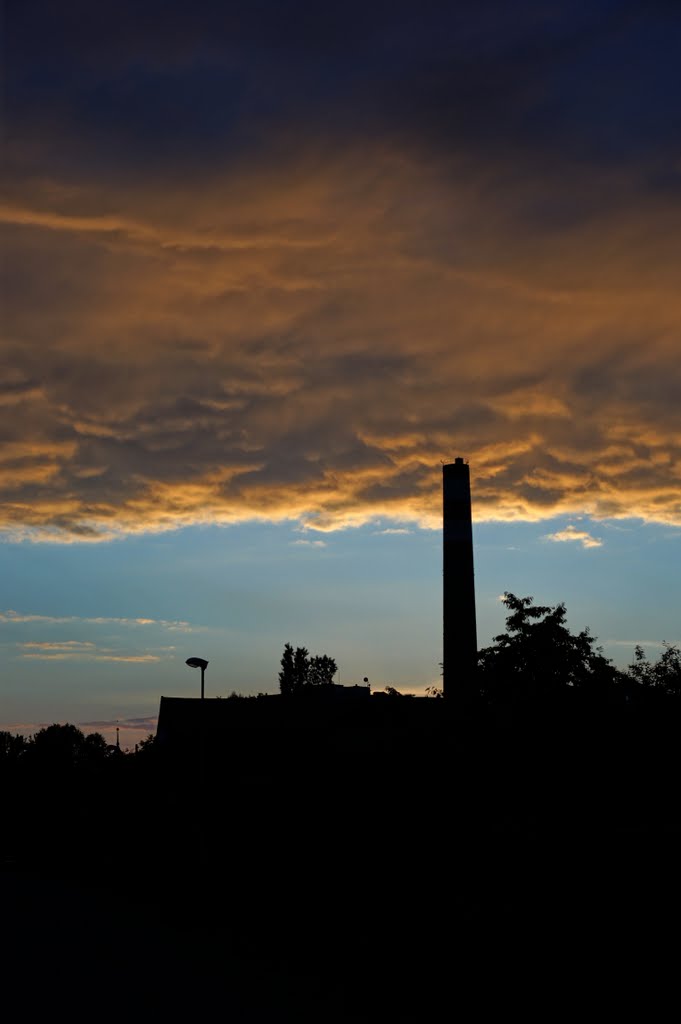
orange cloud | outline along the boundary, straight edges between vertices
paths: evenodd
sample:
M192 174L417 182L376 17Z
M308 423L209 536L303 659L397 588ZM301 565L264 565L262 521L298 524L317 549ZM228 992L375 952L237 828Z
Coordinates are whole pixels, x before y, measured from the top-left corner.
M46 661L60 661L69 660L107 662L146 663L154 663L162 660L159 656L147 654L143 655L86 654L79 652L48 652L42 653L28 652L21 655L26 659Z
M23 642L19 646L25 651L30 651L34 650L38 653L89 653L96 652L96 644L88 641L67 641L57 642L37 641Z
M681 375L678 342L681 302L672 267L678 263L679 217L655 196L639 206L613 205L559 230L537 224L525 213L541 184L512 182L505 193L493 190L485 167L435 166L386 148L356 154L301 154L296 165L229 171L189 181L186 187L141 183L124 191L91 183L60 188L34 181L30 197L18 185L1 210L13 280L1 353L12 374L0 382L0 422L9 444L0 456L1 527L9 538L85 542L209 522L292 520L322 533L379 519L435 527L440 521L440 461L462 454L471 460L477 520L540 520L562 514L641 518L681 526Z
M546 535L545 539L555 542L574 542L581 543L582 547L586 549L601 547L603 543L601 539L595 537L587 531L580 530L569 524L565 529L551 534Z
M93 642L87 641L34 641L22 642L17 645L22 658L26 659L46 661L62 661L66 660L108 662L151 663L160 661L165 657L174 657L165 650L163 654L125 652L109 648L101 648Z

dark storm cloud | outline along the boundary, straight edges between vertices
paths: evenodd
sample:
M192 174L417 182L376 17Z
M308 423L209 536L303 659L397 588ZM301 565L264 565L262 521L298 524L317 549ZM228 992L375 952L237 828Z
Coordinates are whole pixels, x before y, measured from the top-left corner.
M197 522L292 517L324 530L382 516L436 522L439 459L468 453L475 466L480 516L536 518L572 510L681 521L679 222L680 17L673 3L482 3L11 3L7 4L4 195L0 207L4 247L0 429L6 441L0 466L4 526L17 535L86 539Z
M453 154L463 147L506 154L531 153L545 165L567 159L618 159L644 147L653 165L670 153L681 116L676 100L681 82L678 54L681 30L674 4L613 1L578 5L568 2L357 3L261 2L180 4L171 2L54 4L47 1L7 5L7 107L10 140L25 141L35 128L55 161L103 157L121 171L145 163L190 162L230 155L235 159L250 146L298 144L313 133L328 144L341 135L379 134L401 142ZM64 133L71 145L63 152Z

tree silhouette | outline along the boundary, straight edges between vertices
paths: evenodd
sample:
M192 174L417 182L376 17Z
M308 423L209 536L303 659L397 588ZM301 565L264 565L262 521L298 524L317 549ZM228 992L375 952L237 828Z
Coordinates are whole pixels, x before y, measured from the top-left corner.
M28 753L33 761L59 769L73 768L79 765L96 765L107 759L115 748L111 747L100 733L85 734L73 724L54 724L41 729L33 736L28 748Z
M627 680L632 681L645 691L654 692L658 695L681 697L681 651L676 645L664 643L662 653L657 662L651 663L640 645L636 646L634 651L635 659L628 667L626 675Z
M655 677L656 683L667 695L677 697L681 696L681 652L676 645L665 642L663 646L663 652L655 665Z
M532 699L553 694L567 687L590 687L592 692L601 691L617 682L618 674L611 662L602 654L588 628L577 634L571 633L566 624L566 608L562 602L554 607L534 605L532 597L519 598L507 591L502 599L510 613L506 620L506 632L495 637L493 646L480 650L478 661L479 676L483 694L491 699L518 698Z
M297 692L301 690L306 684L309 665L309 653L307 649L303 647L298 647L295 651L293 661L293 690Z
M294 655L293 647L286 642L281 660L281 667L279 673L279 684L281 694L287 696L294 692L295 686Z
M17 762L24 754L29 743L23 735L16 735L4 730L0 732L0 762L4 762L8 763Z
M300 692L307 687L317 687L330 685L337 670L337 665L334 659L326 655L319 655L310 657L308 650L303 647L293 648L291 644L286 642L280 663L279 680L280 692L284 695L289 695Z
M306 682L307 686L322 686L332 684L334 676L337 670L337 666L334 659L326 655L321 655L312 657L309 663Z
M77 763L85 740L85 734L73 724L59 724L55 723L38 731L33 737L31 748L31 754L34 759L45 763L49 763L55 767L71 767Z

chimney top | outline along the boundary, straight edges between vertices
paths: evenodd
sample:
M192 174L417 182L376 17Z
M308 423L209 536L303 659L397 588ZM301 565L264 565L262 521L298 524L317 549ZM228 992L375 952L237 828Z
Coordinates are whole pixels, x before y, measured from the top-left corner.
M455 464L461 465L465 463L463 457L456 457L455 460Z

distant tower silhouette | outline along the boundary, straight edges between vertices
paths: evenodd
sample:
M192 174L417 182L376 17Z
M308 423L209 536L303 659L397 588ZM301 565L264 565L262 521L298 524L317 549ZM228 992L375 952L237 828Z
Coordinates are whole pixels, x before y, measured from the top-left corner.
M466 699L472 693L477 659L477 648L471 502L469 466L459 456L454 463L443 465L443 697Z

